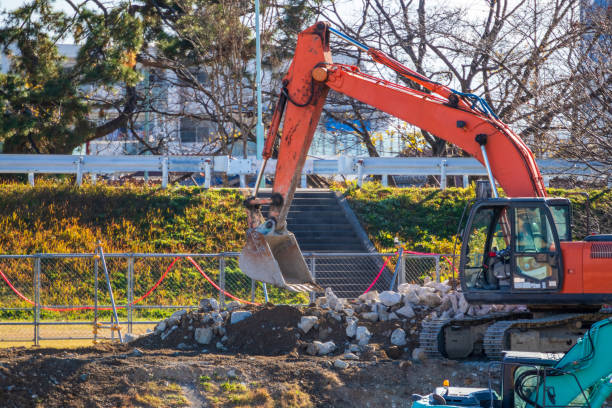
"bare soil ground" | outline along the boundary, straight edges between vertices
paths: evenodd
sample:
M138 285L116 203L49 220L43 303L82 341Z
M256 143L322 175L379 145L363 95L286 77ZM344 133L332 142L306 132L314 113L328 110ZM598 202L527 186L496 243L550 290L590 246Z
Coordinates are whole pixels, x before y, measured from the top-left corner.
M419 364L404 359L391 360L381 351L366 361L350 361L350 367L343 369L334 368L333 363L338 357L315 357L299 354L295 350L279 356L270 356L239 354L210 354L199 351L178 351L173 348L136 348L132 345L101 344L94 347L68 350L24 348L0 349L0 407L231 407L238 406L261 407L409 407L411 393L428 393L445 379L456 385L487 386L487 362L459 362L447 360L429 360Z

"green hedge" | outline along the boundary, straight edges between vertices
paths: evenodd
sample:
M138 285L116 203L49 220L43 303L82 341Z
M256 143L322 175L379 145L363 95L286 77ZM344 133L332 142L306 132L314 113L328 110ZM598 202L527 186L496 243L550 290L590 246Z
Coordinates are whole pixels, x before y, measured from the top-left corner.
M467 202L474 198L474 188L449 188L445 190L434 188L398 188L384 187L377 183L365 183L360 189L353 185L341 189L375 245L381 251L392 250L394 240L396 236L410 248L418 251L442 253L452 253L454 239L462 212ZM591 229L603 233L612 233L612 191L608 190L592 190L588 192L591 198ZM574 239L582 239L586 234L586 198L578 193L583 190L548 189L549 196L567 197L571 200L573 209L573 229Z

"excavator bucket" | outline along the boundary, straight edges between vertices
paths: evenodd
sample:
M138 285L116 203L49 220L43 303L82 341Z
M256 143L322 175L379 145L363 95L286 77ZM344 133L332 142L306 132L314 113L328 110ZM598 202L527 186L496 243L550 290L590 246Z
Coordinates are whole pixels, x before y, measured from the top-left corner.
M248 229L246 244L239 257L239 265L242 271L252 279L298 292L322 291L322 288L315 283L293 234L289 232L281 235L265 235L253 229Z

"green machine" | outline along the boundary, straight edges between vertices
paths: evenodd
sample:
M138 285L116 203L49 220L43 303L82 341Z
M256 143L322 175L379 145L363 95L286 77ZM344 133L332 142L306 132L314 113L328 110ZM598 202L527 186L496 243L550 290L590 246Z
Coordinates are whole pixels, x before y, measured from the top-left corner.
M482 408L539 408L562 407L580 407L597 408L602 407L612 392L612 317L593 324L585 334L565 355L527 352L507 352L501 364L501 393L490 388L451 387L446 380L444 386L436 388L432 394L424 396L414 395L412 408L457 408L461 407Z

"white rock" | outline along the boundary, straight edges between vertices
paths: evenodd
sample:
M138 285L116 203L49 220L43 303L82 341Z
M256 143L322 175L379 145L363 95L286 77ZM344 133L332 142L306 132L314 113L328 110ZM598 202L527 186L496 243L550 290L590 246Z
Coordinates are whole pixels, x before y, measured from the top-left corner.
M135 334L131 333L126 333L124 334L123 335L123 340L125 343L129 343L139 338L139 336Z
M171 316L165 320L167 327L171 327L176 326L179 324L179 318L172 316Z
M209 327L200 327L202 328L197 328L194 333L194 340L200 344L209 344L212 339L213 335L213 329Z
M334 363L334 367L338 369L345 369L350 365L347 362L340 359L336 359Z
M355 311L351 308L345 308L342 310L347 316L352 317L354 315Z
M434 292L426 291L424 291L419 294L419 298L422 304L423 304L430 307L436 307L440 305L441 303L441 299L439 295Z
M333 311L337 308L340 303L340 301L338 297L334 294L331 288L327 287L325 290L325 297L329 306Z
M365 312L367 313L362 313L361 316L363 319L375 322L377 321L379 317L378 313L374 312Z
M358 300L365 303L365 302L372 301L378 301L379 299L378 295L378 291L374 290L372 290L368 292L359 296Z
M308 345L307 349L307 353L313 355L325 355L330 353L334 351L336 347L334 341L329 341L324 343L319 341L314 341Z
M179 310L175 312L169 317L179 319L179 321L181 317L187 314L187 311L185 310Z
M349 351L353 353L359 352L363 349L357 344L350 344L349 347Z
M161 335L161 340L165 340L170 334L178 328L178 326L172 326L171 328L167 330L163 333Z
M406 318L411 318L415 316L415 313L413 309L410 305L411 304L406 304L401 308L395 311L395 313Z
M355 354L351 352L347 352L343 354L341 358L345 360L359 360L359 357Z
M315 316L302 316L300 321L298 324L298 328L301 329L304 333L308 333L313 326L318 322L318 318Z
M231 313L230 324L234 324L250 317L253 314L249 311L235 311Z
M395 305L401 302L402 298L402 294L392 291L385 291L379 294L379 301L386 306L390 307Z
M452 288L449 285L442 283L435 282L433 285L433 288L437 291L441 293L443 295L447 294Z
M330 317L334 319L339 322L343 321L342 320L342 316L337 312L329 311L331 312L328 312Z
M403 303L406 304L417 304L421 303L419 298L416 290L413 290L408 292L403 295Z
M348 322L346 329L346 335L351 338L355 337L357 328L357 319L353 319L349 321Z
M406 334L404 330L400 328L396 328L392 333L390 337L390 340L393 345L399 346L403 346L407 344L406 338Z
M166 330L167 324L165 320L160 322L159 322L155 328L155 333L158 334L159 334L165 331Z
M199 304L199 308L204 310L205 311L211 311L209 310L219 311L219 305L216 299L212 298L208 298L206 299L202 299Z
M427 358L427 356L425 350L421 348L415 348L412 353L412 359L417 362L422 362L426 360Z
M363 326L358 326L356 330L356 334L355 337L358 342L359 346L364 346L368 344L371 336L371 334L367 328Z
M398 292L402 294L406 294L413 291L417 290L418 287L419 289L419 285L415 284L405 283L398 285Z
M240 308L241 304L240 302L236 301L231 301L225 305L225 308L229 311Z

